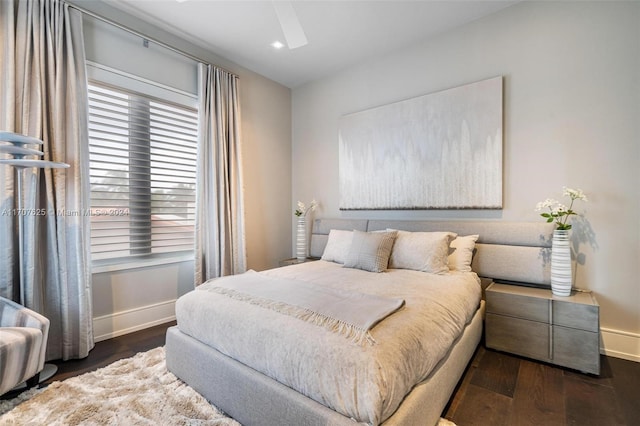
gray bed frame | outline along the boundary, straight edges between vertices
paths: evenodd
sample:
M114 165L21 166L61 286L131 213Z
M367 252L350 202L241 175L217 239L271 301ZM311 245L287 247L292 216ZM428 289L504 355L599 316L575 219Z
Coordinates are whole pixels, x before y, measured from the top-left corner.
M179 325L167 330L166 347L167 368L219 408L245 426L320 425L345 426L358 424L352 419L348 418L243 364L223 354L179 330ZM549 286L549 262L553 224L486 220L417 221L346 219L316 219L313 224L310 249L310 256L321 257L331 229L372 231L390 228L411 231L451 231L463 235L479 234L472 265L473 270L482 278L485 286L491 279ZM406 425L435 425L440 417L477 347L481 339L483 325L484 303L482 303L472 320L428 378L414 387L394 414L384 422L383 426Z

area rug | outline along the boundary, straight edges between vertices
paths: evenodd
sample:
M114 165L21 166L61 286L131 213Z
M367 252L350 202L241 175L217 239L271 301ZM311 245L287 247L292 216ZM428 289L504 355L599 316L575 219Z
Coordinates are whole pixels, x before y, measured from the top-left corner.
M164 348L160 347L114 363L104 368L59 382L53 383L13 409L0 417L0 424L5 425L159 425L229 425L239 426L239 423L225 416L195 391L166 370Z
M11 400L0 401L0 425L57 425L61 426L86 425L146 425L241 426L238 422L226 416L194 390L178 379L166 369L164 348L160 347L116 362L104 368L59 382L55 382L43 389L32 389ZM441 419L438 426L455 426L452 422Z

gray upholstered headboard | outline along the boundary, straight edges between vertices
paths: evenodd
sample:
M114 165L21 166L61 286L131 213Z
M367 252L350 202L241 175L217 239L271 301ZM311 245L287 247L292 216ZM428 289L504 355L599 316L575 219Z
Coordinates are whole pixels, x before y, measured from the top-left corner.
M312 231L310 253L311 257L322 257L330 229L370 231L381 230L389 228L410 231L450 231L462 235L478 234L479 238L476 244L476 252L473 259L472 268L479 276L501 280L550 285L550 265L551 241L554 225L543 222L509 222L490 220L424 220L420 221L402 220L333 219L315 219Z

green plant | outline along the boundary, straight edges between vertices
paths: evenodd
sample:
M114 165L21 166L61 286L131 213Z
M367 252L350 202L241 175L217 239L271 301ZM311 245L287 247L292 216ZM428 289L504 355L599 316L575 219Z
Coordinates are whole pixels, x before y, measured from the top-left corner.
M299 217L304 216L302 217L306 216L309 211L313 211L316 207L318 203L314 200L316 199L312 200L309 206L306 206L303 202L299 201L298 201L297 205L297 209L294 211L294 215Z
M538 203L536 207L536 211L549 210L540 214L548 223L555 222L558 230L569 230L572 228L572 224L567 223L570 216L578 214L572 209L575 200L588 201L586 195L579 189L574 189L563 187L563 196L568 196L570 199L570 203L568 208L560 202L550 198Z

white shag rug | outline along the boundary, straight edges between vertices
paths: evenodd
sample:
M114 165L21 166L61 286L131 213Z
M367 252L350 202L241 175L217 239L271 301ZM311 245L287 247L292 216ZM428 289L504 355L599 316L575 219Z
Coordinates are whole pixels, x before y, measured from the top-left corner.
M53 426L94 425L140 425L241 426L238 422L226 416L194 390L178 379L166 369L164 348L160 347L116 362L104 368L59 382L55 382L43 389L31 389L10 400L0 400L0 425L49 425ZM442 418L437 426L456 426L451 422Z

